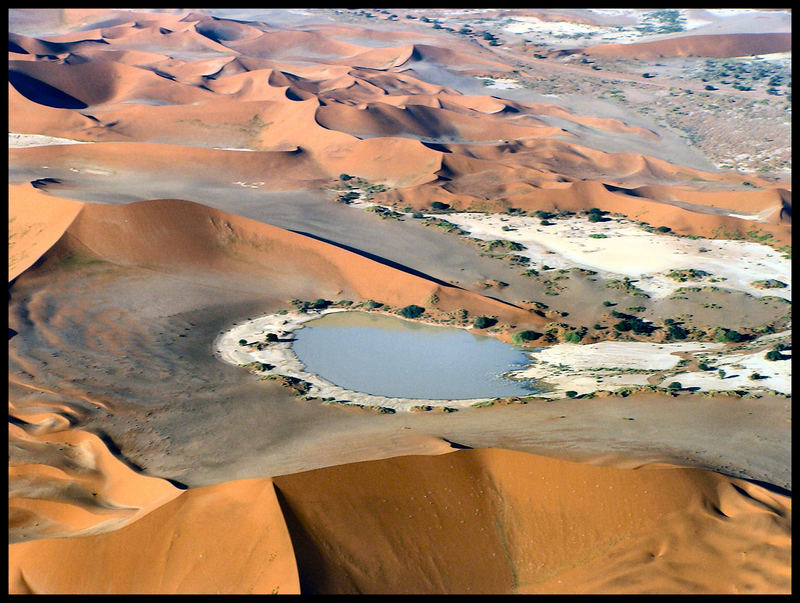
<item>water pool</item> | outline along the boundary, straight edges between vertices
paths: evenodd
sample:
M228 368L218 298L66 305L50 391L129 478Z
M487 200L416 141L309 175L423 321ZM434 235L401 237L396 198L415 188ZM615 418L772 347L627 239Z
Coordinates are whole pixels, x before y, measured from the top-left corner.
M337 312L309 322L295 333L294 351L307 370L349 390L380 396L437 400L485 398L528 395L536 391L533 381L519 381L502 377L506 372L523 368L529 364L529 359L522 350L492 338L473 334L463 329L425 325L388 316L357 312Z

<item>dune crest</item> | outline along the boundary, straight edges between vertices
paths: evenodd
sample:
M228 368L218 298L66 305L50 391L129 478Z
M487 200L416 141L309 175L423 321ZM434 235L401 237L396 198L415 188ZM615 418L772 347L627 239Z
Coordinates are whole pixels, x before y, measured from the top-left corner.
M574 463L499 449L464 450L437 456L409 456L350 464L269 479L244 480L190 490L130 525L108 534L16 544L10 547L10 592L106 592L199 593L203 592L402 593L613 593L624 592L787 593L790 576L779 568L788 561L791 499L750 484L701 470L680 468L619 469ZM748 547L742 531L757 531L769 545L760 552ZM75 561L69 565L49 562L67 557ZM716 572L704 571L712 557ZM42 565L54 568L46 574L38 569Z

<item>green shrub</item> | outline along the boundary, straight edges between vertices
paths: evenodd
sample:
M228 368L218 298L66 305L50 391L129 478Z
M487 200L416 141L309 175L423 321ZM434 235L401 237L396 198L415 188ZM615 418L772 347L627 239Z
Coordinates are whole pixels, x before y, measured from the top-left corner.
M765 358L771 361L777 361L789 358L783 355L782 355L780 351L776 350L771 350L766 353Z
M725 329L718 329L716 336L716 340L719 342L739 342L743 340L743 336L738 332L733 330Z
M673 390L678 390L682 389L682 384L678 382L671 382L667 387L668 389Z
M568 390L570 391L566 391L565 394L568 398L575 398L578 394L579 393L573 390Z
M348 181L352 179L353 177L345 173L343 173L339 175L339 179L342 181Z
M266 341L269 342L277 342L278 340L278 336L274 333L268 333L266 336Z
M511 338L513 342L519 344L523 344L538 339L541 335L541 334L531 330L522 330L524 331L519 331L513 334Z
M615 329L620 332L626 332L632 330L632 325L629 320L625 319L614 325Z
M564 340L571 343L579 343L582 339L581 334L575 331L570 331L564 335Z
M668 334L670 338L675 339L686 339L688 334L686 330L675 324L671 324L668 328Z
M240 339L238 342L240 346L244 346L247 345L247 341L244 339Z
M443 203L438 201L434 201L431 205L432 209L437 210L446 210L450 208L449 204Z
M411 304L411 305L404 307L399 310L400 315L406 318L412 319L417 318L425 312L425 308L421 307L417 305Z
M480 316L475 318L473 325L476 328L481 329L485 329L495 325L498 321L496 319L484 316Z

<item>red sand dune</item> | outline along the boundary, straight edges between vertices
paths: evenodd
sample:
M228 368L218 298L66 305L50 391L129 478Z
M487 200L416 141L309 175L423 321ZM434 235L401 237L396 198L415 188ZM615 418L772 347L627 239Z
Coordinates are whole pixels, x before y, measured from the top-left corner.
M302 297L312 283L316 290L342 291L342 295L364 299L375 299L391 305L402 306L414 303L424 305L433 293L441 299L435 307L447 313L465 307L472 314L496 315L502 321L534 325L543 324L544 319L504 303L453 286L444 286L329 244L301 235L194 203L176 200L158 200L118 206L86 203L57 246L58 254L77 253L124 265L146 265L171 270L211 269L220 273L243 272L255 279L265 276L265 286L286 288L287 298Z
M575 463L504 450L464 450L437 456L411 456L343 465L269 479L245 480L189 490L128 526L107 534L15 544L10 547L9 592L67 593L285 592L322 593L686 593L789 592L791 499L747 483L700 470L678 468L620 469ZM770 543L755 549L753 542Z
M13 280L36 262L51 246L57 242L81 210L83 203L53 197L27 184L9 186L9 281Z
M558 52L562 54L571 54L578 53L599 56L620 57L653 58L677 56L726 57L734 57L791 51L791 33L740 33L736 34L700 35L691 35L648 42L621 44L605 44Z
M114 531L133 522L179 495L180 491L165 480L138 474L113 456L98 436L49 420L59 416L48 413L33 415L12 407L15 418L29 421L25 428L9 425L9 445L13 454L9 474L9 542L21 542L46 538L60 538ZM37 421L55 426L50 428L34 429Z

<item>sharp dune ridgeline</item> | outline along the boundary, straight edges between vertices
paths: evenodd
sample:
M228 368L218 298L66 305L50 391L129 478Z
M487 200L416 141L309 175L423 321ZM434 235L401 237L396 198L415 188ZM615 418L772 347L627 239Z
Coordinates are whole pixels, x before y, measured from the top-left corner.
M770 574L769 565L788 561L786 526L791 500L754 485L699 470L672 467L620 469L573 463L503 450L462 450L438 456L406 457L352 464L268 479L235 482L185 491L138 521L108 533L81 537L40 540L10 547L10 592L188 593L212 590L229 593L261 592L323 594L352 593L510 593L709 592L779 592L788 586L789 574ZM771 543L756 559L747 560L734 550L744 540L756 534ZM701 569L714 557L716 573ZM76 559L72 565L56 564L63 558ZM55 563L47 573L39 569Z
M779 9L229 9L9 9L9 594L787 594L791 592L791 14ZM446 327L515 345L528 364L507 369L534 384L524 395L459 400L391 399L376 391L349 391L328 375L310 375L294 341L322 310L381 314ZM364 335L351 335L338 349L346 360ZM420 363L458 362L419 351ZM387 370L351 360L357 372ZM400 379L425 380L412 368Z

